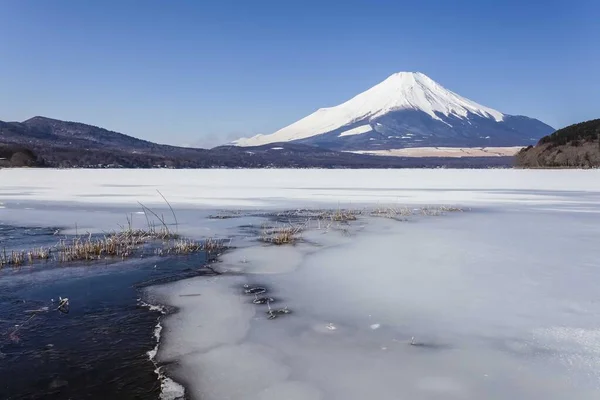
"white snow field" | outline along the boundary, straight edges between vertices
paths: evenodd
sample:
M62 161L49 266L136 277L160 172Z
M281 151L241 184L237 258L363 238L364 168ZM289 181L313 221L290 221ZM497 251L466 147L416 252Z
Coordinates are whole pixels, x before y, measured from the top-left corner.
M177 306L178 312L165 318L157 359L167 364L171 377L184 384L193 399L295 400L500 399L600 399L600 183L600 170L438 170L0 170L0 221L26 224L83 221L84 226L99 228L122 221L126 210L135 210L138 201L158 206L162 201L156 190L163 192L177 212L182 231L193 236L231 234L233 248L213 267L224 273L216 277L198 277L148 289L148 300ZM363 214L347 225L322 221L302 233L302 242L288 246L269 246L244 236L241 225L261 226L267 220L256 216L210 221L205 216L218 210L277 210L324 207L362 210L443 205L464 206L465 211L431 215L416 214L400 220ZM244 291L243 285L266 287L276 310L287 306L291 313L267 320L267 305L255 305Z

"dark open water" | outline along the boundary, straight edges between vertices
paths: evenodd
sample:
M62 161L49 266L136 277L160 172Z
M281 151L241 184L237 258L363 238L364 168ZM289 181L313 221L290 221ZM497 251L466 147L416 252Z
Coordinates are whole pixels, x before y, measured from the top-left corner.
M155 257L132 259L122 262L98 262L65 266L53 266L42 262L16 270L6 267L0 271L0 399L157 399L160 392L160 383L147 353L155 347L154 329L160 314L144 306L140 300L140 290L145 286L188 277L207 274L205 253L191 256L162 258ZM55 243L51 229L28 229L0 226L0 246L25 249L41 243ZM55 310L59 295L70 299L70 310L67 315ZM36 310L49 306L49 311L36 313L32 320L28 310ZM15 325L23 325L14 335Z

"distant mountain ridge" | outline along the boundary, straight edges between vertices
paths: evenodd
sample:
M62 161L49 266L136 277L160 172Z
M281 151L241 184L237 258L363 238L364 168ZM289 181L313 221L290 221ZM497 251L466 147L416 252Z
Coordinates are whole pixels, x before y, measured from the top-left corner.
M506 157L487 159L472 158L468 159L456 159L434 158L412 159L397 157L380 157L347 153L295 143L287 143L243 148L235 146L221 146L210 150L157 144L98 127L77 122L70 122L38 116L22 122L0 122L0 143L10 147L31 150L33 155L41 160L34 163L29 161L24 165L40 165L69 168L74 167L96 168L102 167L153 168L328 168L412 168L441 166L450 167L462 167L511 166L512 158ZM7 166L16 166L11 161Z
M149 148L156 146L154 143L95 126L78 122L66 121L37 116L22 122L22 124L34 131L70 140L84 140L89 142L96 143L100 146L114 146L119 147L127 144L134 145L138 147L146 145Z
M175 147L161 145L95 126L78 122L66 121L39 116L37 116L22 122L0 122L2 139L16 142L43 143L50 141L55 144L77 146L81 145L87 148L97 148L106 149L110 148L123 149L134 146L138 151L144 149L151 151L158 147Z
M508 115L465 98L445 88L424 74L417 72L401 72L392 75L382 82L338 106L319 109L314 113L272 134L240 139L232 143L239 146L254 146L280 142L292 142L313 145L334 150L378 150L414 147L445 147L524 146L535 143L540 138L554 131L551 126L532 118Z

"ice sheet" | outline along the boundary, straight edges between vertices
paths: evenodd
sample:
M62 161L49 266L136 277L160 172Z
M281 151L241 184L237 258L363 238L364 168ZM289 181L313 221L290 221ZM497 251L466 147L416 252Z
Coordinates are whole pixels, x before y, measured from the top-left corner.
M580 213L536 211L508 211L496 210L435 217L423 217L407 222L369 218L350 238L340 237L317 249L304 246L272 248L244 248L229 254L219 268L239 272L248 264L248 274L188 281L160 288L160 293L181 309L175 321L165 321L170 330L159 358L180 363L175 373L200 399L347 399L480 399L533 398L556 399L594 399L600 397L600 323L600 295L596 289L600 268L595 242L600 234L599 222ZM251 297L242 294L244 283L264 286L277 301L272 307L288 306L294 312L272 321L266 319L265 306L251 305ZM186 291L198 292L202 296L177 298ZM266 265L264 272L256 269L254 264Z
M2 169L0 173L0 203L11 204L28 201L60 203L136 205L138 201L148 205L164 205L156 190L160 190L176 207L221 207L236 208L259 207L307 207L311 205L329 205L356 206L375 203L388 204L430 203L435 204L520 204L539 203L552 204L572 201L568 194L581 193L576 202L594 202L598 197L588 198L590 192L599 193L600 170L443 170L235 170L102 170Z

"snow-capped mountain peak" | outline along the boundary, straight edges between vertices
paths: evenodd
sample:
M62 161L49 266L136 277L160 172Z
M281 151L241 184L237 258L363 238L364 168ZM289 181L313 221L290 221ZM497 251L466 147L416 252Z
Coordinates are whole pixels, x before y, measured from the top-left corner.
M501 112L481 105L465 98L443 87L421 72L400 72L392 75L384 81L362 94L370 100L379 109L374 116L380 115L390 111L405 109L422 110L436 120L441 120L436 113L440 113L446 116L452 115L464 118L470 113L487 118L492 118L498 122L503 120L504 116Z
M481 118L493 123L502 123L506 117L503 113L476 103L445 88L421 72L400 72L392 75L380 83L339 105L334 107L322 108L310 115L272 134L240 139L233 143L239 146L257 146L270 143L293 141L305 141L313 137L339 131L338 137L348 141L348 137L378 131L376 121L392 113L404 111L422 114L453 130L455 121L462 120L470 125L469 119ZM402 123L393 129L401 125L406 128L407 123Z

